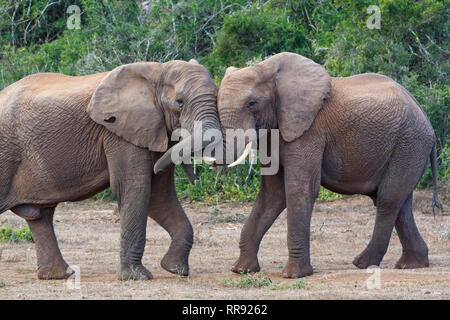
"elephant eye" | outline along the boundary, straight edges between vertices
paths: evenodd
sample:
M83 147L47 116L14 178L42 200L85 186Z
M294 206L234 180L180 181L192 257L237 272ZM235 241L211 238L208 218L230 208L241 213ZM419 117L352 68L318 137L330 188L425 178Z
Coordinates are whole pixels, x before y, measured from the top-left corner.
M105 122L110 123L114 123L116 121L116 117L113 116L107 119L104 119Z
M247 106L250 107L254 107L259 103L256 101L250 101Z
M184 103L184 101L180 99L178 99L175 101L179 106L180 108L183 107Z

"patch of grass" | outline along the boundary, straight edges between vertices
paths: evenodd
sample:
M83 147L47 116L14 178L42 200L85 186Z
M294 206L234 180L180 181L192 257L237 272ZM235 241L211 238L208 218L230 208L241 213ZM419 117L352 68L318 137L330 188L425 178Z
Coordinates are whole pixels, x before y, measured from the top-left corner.
M253 274L243 274L239 279L234 279L231 277L225 278L222 283L225 287L230 288L238 288L242 289L247 288L264 288L270 290L300 289L308 289L308 284L306 279L299 279L292 283L281 282L281 281L274 282L266 275L259 273Z
M245 214L239 213L233 213L228 215L224 215L218 216L218 217L216 221L219 222L224 223L239 222L243 222L245 221L247 217Z
M247 216L244 214L236 212L237 213L227 214L223 214L216 206L212 211L211 215L205 223L226 223L239 222L243 222L246 220Z
M308 284L306 279L299 279L290 285L290 288L295 289L306 289L308 288Z
M11 225L7 225L4 227L0 228L0 242L11 242L15 243L24 242L33 242L33 237L31 232L29 228L25 226L19 229L12 229Z
M445 232L444 231L441 235L441 238L446 239L450 239L450 228Z
M301 289L308 289L307 279L299 279L292 283L287 282L289 283L279 281L270 285L268 289L273 290L285 290L292 289L296 290Z
M6 283L5 282L0 280L0 288L2 288L6 286Z
M233 279L231 276L223 280L223 285L228 288L263 288L271 286L272 282L270 278L264 274L258 273L252 274L247 274L243 275L237 279Z

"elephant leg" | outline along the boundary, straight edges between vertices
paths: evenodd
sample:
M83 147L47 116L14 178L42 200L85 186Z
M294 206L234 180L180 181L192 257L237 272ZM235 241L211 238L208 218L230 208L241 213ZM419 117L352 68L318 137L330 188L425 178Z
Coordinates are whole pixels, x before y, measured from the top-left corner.
M313 269L310 263L310 226L313 207L320 190L321 171L323 152L315 143L308 143L300 138L296 144L289 144L284 153L288 158L284 161L290 163L284 163L284 173L287 213L287 223L288 225L287 240L289 259L283 271L284 278L298 278L307 276L313 274Z
M379 198L377 198L377 209L374 229L372 237L364 251L353 260L353 264L359 268L364 269L370 266L379 266L379 265L387 250L395 222L397 218L400 207L399 203L391 202L382 204Z
M59 248L54 230L53 219L55 207L50 208L43 208L39 209L40 213L40 217L36 219L26 220L33 235L36 249L38 269L38 278L43 280L54 279L66 279L71 276L73 272L63 258ZM36 208L34 206L32 210L30 206L29 210L22 210L20 211L34 212ZM22 205L20 209L25 209ZM16 209L12 211L16 213Z
M421 236L415 223L412 211L412 201L413 195L411 192L407 199L402 206L396 221L395 226L403 249L401 258L396 262L395 268L400 269L421 268L429 266L428 253L428 248L425 242Z
M118 202L121 232L120 237L120 263L119 280L147 280L152 279L152 274L142 264L142 257L145 249L146 237L147 215L150 208L152 168L153 161L151 153L147 150L135 146L123 140L119 140L115 137L114 141L110 143L106 142L105 146L112 190L116 197Z
M284 186L283 172L281 170L275 175L269 176L267 175L261 176L260 188L257 199L247 220L241 232L241 236L239 245L240 249L240 255L231 270L236 273L243 273L256 272L260 271L257 255L261 241L266 232L272 225L282 211L286 208L286 204Z
M404 146L400 146L397 152L394 151L390 164L378 187L376 198L376 205L377 209L374 229L372 237L364 251L353 260L353 264L359 268L366 268L372 265L378 266L387 251L393 229L397 219L400 218L399 225L404 221L410 220L407 214L399 217L399 213L419 180L424 168L423 163L405 163L405 159L414 159L415 155L410 152L419 152L411 149ZM424 157L424 162L426 166L426 160Z
M178 200L175 190L174 177L174 166L172 165L170 169L157 175L154 175L152 179L152 189L149 216L165 229L171 237L172 241L167 252L161 261L161 267L170 272L184 276L189 276L189 270L188 257L193 244L193 230L190 222Z

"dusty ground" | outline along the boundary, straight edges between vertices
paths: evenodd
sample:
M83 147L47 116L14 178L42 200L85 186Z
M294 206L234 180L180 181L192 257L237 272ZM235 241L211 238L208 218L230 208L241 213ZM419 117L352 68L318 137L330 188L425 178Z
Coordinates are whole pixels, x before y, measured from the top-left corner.
M39 281L35 275L36 258L33 244L0 244L0 299L225 299L450 299L450 239L443 234L450 232L450 215L446 214L434 217L431 213L431 192L421 191L415 194L415 215L418 226L430 250L430 268L411 270L396 270L392 268L402 252L399 240L394 231L389 249L381 265L379 289L368 289L367 280L375 274L355 268L350 262L367 244L373 228L375 210L369 198L357 196L326 203L316 203L312 223L311 261L316 273L306 279L307 289L292 289L286 288L295 281L281 278L282 267L287 259L286 236L287 226L284 212L263 239L259 256L262 272L285 289L253 288L240 289L224 287L224 279L241 277L228 271L238 255L238 240L244 217L250 212L251 204L220 204L218 214L211 205L187 203L183 204L194 226L195 242L190 258L191 277L183 278L167 273L158 264L168 247L170 238L154 221L149 221L144 263L152 272L155 278L151 281L136 281L121 282L116 280L119 244L119 226L114 204L100 204L92 201L60 205L55 216L56 230L62 252L67 262L80 268L81 274L80 289L73 288L65 281ZM9 212L0 216L0 226L8 221L16 227L24 224L23 220Z

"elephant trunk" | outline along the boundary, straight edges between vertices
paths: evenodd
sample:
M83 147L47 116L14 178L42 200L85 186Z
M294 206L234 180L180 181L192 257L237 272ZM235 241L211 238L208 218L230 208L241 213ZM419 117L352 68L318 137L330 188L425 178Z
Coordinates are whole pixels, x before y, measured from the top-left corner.
M208 146L212 147L223 142L222 133L220 124L218 118L215 101L203 100L193 104L194 109L200 110L194 114L194 121L191 122L199 121L202 124L199 131L195 126L192 134L173 146L168 150L165 153L155 164L154 169L155 175L165 170L172 162L173 157L172 156L174 150L190 150L189 156L199 153ZM212 135L214 137L213 141L203 139L204 135L209 130L213 130ZM195 108L200 102L204 106Z

